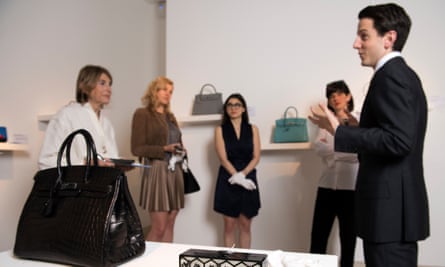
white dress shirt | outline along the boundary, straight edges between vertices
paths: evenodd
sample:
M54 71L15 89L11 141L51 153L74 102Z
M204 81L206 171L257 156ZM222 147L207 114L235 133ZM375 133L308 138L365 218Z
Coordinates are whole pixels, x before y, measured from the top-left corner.
M99 118L96 114L89 103L82 104L75 102L71 102L60 110L50 121L46 130L44 141L41 149L38 163L40 169L52 168L57 166L57 156L61 145L68 135L74 131L80 129L85 129L92 135L96 148L97 152L106 158L118 158L118 152L114 130L109 120L101 114ZM80 165L85 163L86 151L86 145L83 137L79 134L72 143L70 155L71 165ZM62 164L66 165L65 157L63 157Z
M375 72L379 69L387 62L391 59L397 57L401 57L401 53L397 51L393 51L389 53L381 58L377 63L375 70Z
M334 152L334 137L325 130L319 128L319 133L313 145L315 151L322 159L323 167L322 174L319 181L319 187L337 190L355 190L355 186L358 169L358 161L357 154L353 153Z

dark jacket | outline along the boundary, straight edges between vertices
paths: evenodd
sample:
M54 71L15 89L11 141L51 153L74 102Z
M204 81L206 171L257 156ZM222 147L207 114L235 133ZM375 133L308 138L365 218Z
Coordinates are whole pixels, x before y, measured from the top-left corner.
M420 80L416 74L400 56L390 60L374 74L362 109L359 127L353 127L338 126L335 136L335 151L354 152L358 153L360 163L356 186L356 212L357 234L366 241L373 242L384 242L413 241L422 240L429 236L429 214L426 188L424 180L423 161L423 150L427 121L427 107L425 95Z

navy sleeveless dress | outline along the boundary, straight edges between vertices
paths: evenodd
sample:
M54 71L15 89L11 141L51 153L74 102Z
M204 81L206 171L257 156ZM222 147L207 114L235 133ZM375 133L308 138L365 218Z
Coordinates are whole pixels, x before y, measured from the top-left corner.
M256 216L261 205L260 200L259 189L257 180L256 169L247 174L245 178L253 180L256 185L257 189L250 191L239 185L235 184L231 184L227 181L231 176L224 167L220 166L219 168L215 192L214 205L214 210L227 216L237 218L241 213L248 218ZM222 133L228 160L230 161L237 171L243 170L251 160L253 155L253 134L251 125L243 122L241 126L240 139L237 138L235 131L231 122L222 125Z

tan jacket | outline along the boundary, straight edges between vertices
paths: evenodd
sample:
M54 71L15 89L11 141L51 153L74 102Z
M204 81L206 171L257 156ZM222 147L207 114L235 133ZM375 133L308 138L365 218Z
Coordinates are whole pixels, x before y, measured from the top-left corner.
M168 131L168 125L164 118L165 114L161 114L156 112L152 112L144 107L142 108L138 108L134 113L132 122L131 143L131 150L134 155L140 157L146 157L150 159L164 159L165 155L165 151L163 150L163 146L167 145ZM171 119L174 124L179 125L172 113Z

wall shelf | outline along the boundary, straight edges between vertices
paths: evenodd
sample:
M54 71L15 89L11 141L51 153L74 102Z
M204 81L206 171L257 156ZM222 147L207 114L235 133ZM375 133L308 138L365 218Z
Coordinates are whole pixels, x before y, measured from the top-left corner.
M274 143L262 144L261 152L262 151L286 150L309 150L312 148L310 142L301 142L297 143ZM211 115L196 115L180 117L177 118L178 122L183 124L190 123L200 123L213 122L217 122L221 121L221 114L213 114Z
M5 143L0 143L0 151L26 151L27 149L27 145L23 144Z
M213 114L209 115L199 115L185 116L177 117L178 122L181 123L197 123L214 122L221 121L222 117L222 115L220 114Z
M214 114L210 115L201 115L185 116L177 117L178 122L181 123L201 123L209 122L220 121L222 117L221 116L220 114ZM37 116L38 121L44 123L48 123L54 115L55 114L42 114Z
M46 123L48 123L54 115L55 114L41 114L43 115L38 115L38 117L37 117L39 122Z
M261 150L263 151L286 150L311 150L311 142L302 142L300 143L273 143L263 144ZM212 122L218 122L222 120L221 114L213 114L211 115L199 115L181 116L177 117L178 123L183 124L196 124ZM53 114L43 114L38 116L38 121L44 123L48 123L53 116Z
M261 150L264 151L283 150L307 150L311 149L311 143L309 142L303 142L299 143L271 143L262 145Z

